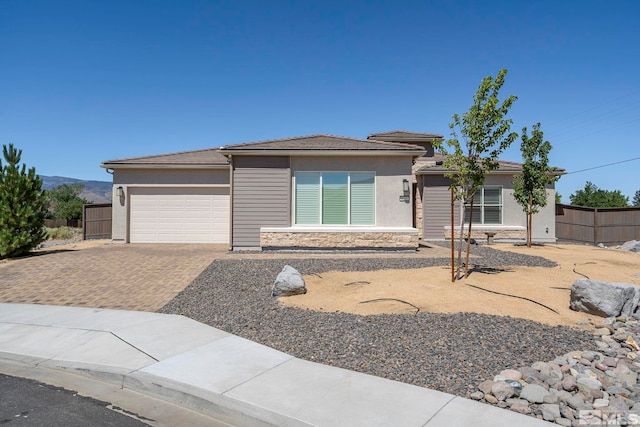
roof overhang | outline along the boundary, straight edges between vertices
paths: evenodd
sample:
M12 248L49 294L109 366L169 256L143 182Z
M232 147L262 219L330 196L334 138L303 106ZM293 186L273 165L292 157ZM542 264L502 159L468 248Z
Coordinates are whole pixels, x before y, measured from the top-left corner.
M454 172L453 170L443 169L439 167L436 170L435 166L433 169L425 168L422 170L418 170L414 173L417 175L441 175ZM522 169L517 170L511 169L513 170L494 170L486 174L488 175L514 175L522 172ZM549 175L554 176L561 176L567 173L564 169L560 169Z
M231 166L228 164L155 164L151 163L137 164L125 163L127 164L103 162L100 167L107 169L115 169L113 170L122 169L227 169Z
M329 156L333 157L344 156L354 157L359 156L400 156L419 157L425 154L425 150L400 150L396 151L388 150L279 150L275 149L263 150L227 150L221 149L220 153L226 156L243 155L270 156L321 156L325 157Z

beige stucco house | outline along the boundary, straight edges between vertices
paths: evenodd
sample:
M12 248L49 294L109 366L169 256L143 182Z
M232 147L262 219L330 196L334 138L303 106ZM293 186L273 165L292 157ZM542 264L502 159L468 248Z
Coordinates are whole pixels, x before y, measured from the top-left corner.
M450 197L441 155L434 152L432 142L442 135L395 131L369 135L367 140L326 135L316 135L233 145L203 150L106 161L101 165L113 174L113 241L135 243L223 243L235 250L298 248L339 248L416 249L420 240L442 240L450 237ZM526 227L525 215L512 197L512 178L521 168L519 163L501 162L499 170L486 177L485 187L480 191L474 213L474 237L482 239L485 231L496 232L496 239L524 239ZM534 219L534 241L555 242L554 190L551 185L548 190L549 203Z

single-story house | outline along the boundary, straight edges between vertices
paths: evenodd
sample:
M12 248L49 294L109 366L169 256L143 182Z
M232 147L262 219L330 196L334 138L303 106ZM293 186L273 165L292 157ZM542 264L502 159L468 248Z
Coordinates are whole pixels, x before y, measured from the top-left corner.
M113 241L130 243L222 243L235 250L294 248L341 248L416 249L420 240L443 240L451 237L449 180L444 177L443 156L434 151L432 142L443 135L400 131L368 135L367 140L327 135L315 135L232 145L209 149L106 161L100 165L113 175ZM486 231L496 232L495 239L525 239L526 221L525 214L513 198L512 176L522 169L519 163L500 162L500 169L486 177L485 185L476 197L472 238L484 238ZM549 204L534 217L534 241L555 242L554 187L548 187Z

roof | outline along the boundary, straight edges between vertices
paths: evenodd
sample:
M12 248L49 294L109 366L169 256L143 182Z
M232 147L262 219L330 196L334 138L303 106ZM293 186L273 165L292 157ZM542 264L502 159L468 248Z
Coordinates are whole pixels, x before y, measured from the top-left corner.
M109 160L102 163L101 166L105 168L134 166L139 167L166 166L205 167L228 166L228 159L218 152L218 148L179 152L166 154Z
M373 140L378 140L398 142L425 141L430 141L436 139L442 139L444 135L428 133L423 133L411 132L403 130L395 130L387 132L370 134L366 139Z
M239 144L221 147L220 151L225 154L240 153L272 153L277 155L289 152L335 152L339 153L352 152L380 152L391 153L424 154L424 148L414 145L380 141L376 141L352 138L321 134L316 135L304 136Z
M447 157L441 153L435 153L433 157L423 158L416 162L416 166L420 166L414 172L418 175L440 175L452 171L444 166L444 162ZM510 161L498 160L498 169L490 173L493 174L514 174L522 171L523 164L521 163ZM560 168L555 168L554 175L564 175L567 170ZM421 162L424 164L420 167Z

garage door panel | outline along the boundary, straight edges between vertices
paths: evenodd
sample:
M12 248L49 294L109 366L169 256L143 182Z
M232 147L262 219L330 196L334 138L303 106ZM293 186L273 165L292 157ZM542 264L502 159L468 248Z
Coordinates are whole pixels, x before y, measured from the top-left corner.
M133 188L129 190L130 208L130 242L135 243L228 243L229 223L229 188Z

